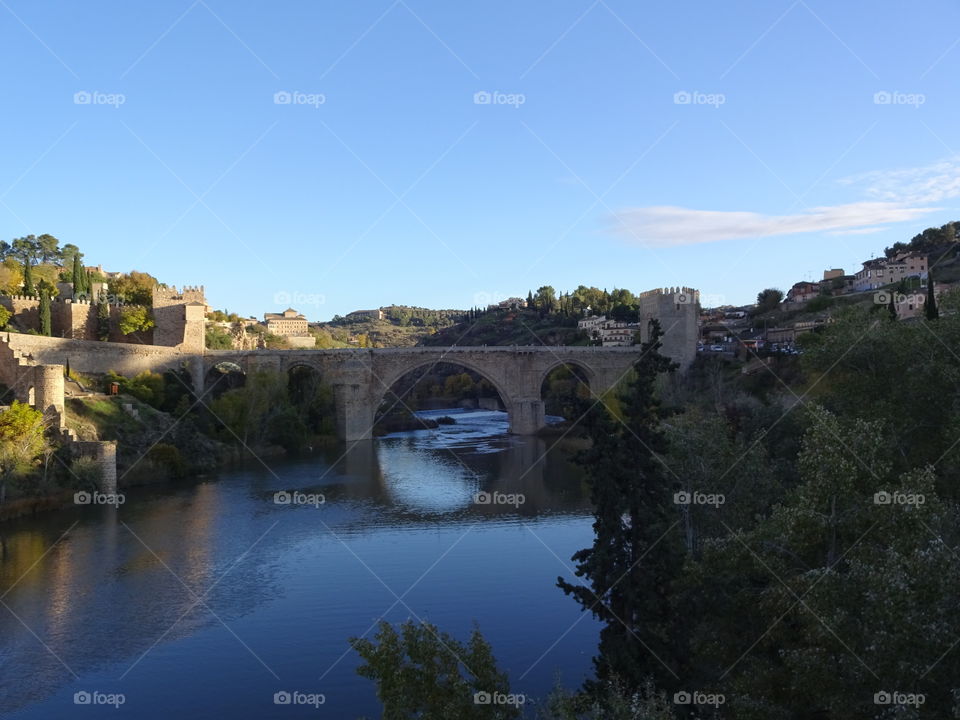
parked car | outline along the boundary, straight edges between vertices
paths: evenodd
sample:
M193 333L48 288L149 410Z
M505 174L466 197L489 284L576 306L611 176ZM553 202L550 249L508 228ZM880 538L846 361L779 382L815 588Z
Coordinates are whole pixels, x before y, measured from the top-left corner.
M710 351L717 352L721 352L725 351L723 346L718 344L715 344L710 347Z

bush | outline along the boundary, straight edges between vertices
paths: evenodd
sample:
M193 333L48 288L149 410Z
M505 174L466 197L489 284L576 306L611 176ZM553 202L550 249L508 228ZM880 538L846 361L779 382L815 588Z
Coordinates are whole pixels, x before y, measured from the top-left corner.
M147 458L152 464L166 472L169 477L179 478L184 477L187 473L186 465L179 450L176 446L165 443L158 443L151 448L147 454Z

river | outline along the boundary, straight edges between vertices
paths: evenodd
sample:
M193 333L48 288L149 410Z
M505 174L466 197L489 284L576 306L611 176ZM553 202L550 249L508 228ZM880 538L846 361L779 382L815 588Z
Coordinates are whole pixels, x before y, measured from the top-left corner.
M421 618L464 640L476 622L512 681L512 692L542 699L559 678L572 689L589 674L600 626L555 586L557 575L572 579L570 555L592 542L590 509L580 470L569 463L559 446L548 450L543 440L508 436L504 412L448 410L422 414L454 417L457 423L324 450L301 458L252 462L209 479L130 490L122 507L82 507L0 525L0 717L43 719L67 717L208 718L379 717L374 683L355 674L360 660L347 644L350 636L372 635L378 618L393 622ZM277 692L302 693L300 705L275 705Z

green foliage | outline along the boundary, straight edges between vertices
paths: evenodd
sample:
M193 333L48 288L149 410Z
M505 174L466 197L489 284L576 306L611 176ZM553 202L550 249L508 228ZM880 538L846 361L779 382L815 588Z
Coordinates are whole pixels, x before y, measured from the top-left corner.
M6 328L7 324L11 320L12 314L6 307L0 306L0 329Z
M158 408L162 407L166 394L166 384L163 375L149 371L145 371L131 378L127 378L111 371L105 375L105 385L108 390L111 383L118 383L121 392L131 395L141 401Z
M152 307L153 299L153 291L158 285L157 279L147 273L135 270L110 280L111 292L127 304L138 305L146 307Z
M672 489L660 456L667 451L667 440L659 424L665 415L655 392L659 374L673 370L677 365L659 353L661 332L659 322L651 322L650 342L646 343L619 395L619 418L615 418L603 404L594 404L586 413L584 421L593 444L576 458L585 469L594 511L594 544L574 554L577 576L585 579L585 584L571 583L558 577L558 586L606 625L601 631L600 656L595 660L600 682L618 677L630 688L638 688L650 676L662 684L674 680L678 662L672 625L677 624L670 607L669 590L681 568L677 537L668 533L676 521L668 502Z
M416 624L409 620L400 626L399 632L386 622L380 622L374 641L361 638L351 638L350 642L363 661L357 670L358 674L376 682L377 695L383 705L382 720L407 720L411 718L423 718L427 720L513 718L522 717L518 707L511 704L478 704L475 700L475 693L495 693L510 694L508 677L497 666L491 648L476 628L468 641L461 642L428 623Z
M28 405L14 400L7 410L0 412L0 503L5 502L7 484L10 479L24 475L32 469L34 461L46 448L46 442L44 437L45 423L43 414Z
M120 308L119 328L121 333L125 335L140 331L145 331L156 326L151 314L147 307L140 305L128 305Z
M593 692L574 694L558 686L547 699L545 706L536 716L542 720L676 720L675 705L663 691L658 691L649 678L637 690L631 690L615 678L598 684Z
M108 341L110 337L111 314L106 293L101 292L97 300L97 339L103 341Z
M24 265L23 282L23 295L32 296L36 294L36 290L33 278L33 266L28 262Z
M40 327L39 330L40 334L46 336L51 336L52 332L51 319L51 302L49 289L44 282L40 287L39 312Z
M101 466L97 461L92 458L86 457L78 457L73 460L70 465L69 476L74 480L73 484L77 487L91 489L98 489L101 487L103 471Z
M756 314L762 314L777 309L784 298L784 294L781 290L774 288L768 288L758 293L757 300Z
M809 312L819 312L827 309L831 307L836 303L833 297L829 295L818 295L806 303L805 310Z
M207 349L230 349L234 346L231 334L221 327L214 325L208 325L205 330L205 345Z
M174 445L166 443L156 443L150 449L147 454L147 459L169 477L179 478L185 476L187 472L186 464L183 459L179 449Z

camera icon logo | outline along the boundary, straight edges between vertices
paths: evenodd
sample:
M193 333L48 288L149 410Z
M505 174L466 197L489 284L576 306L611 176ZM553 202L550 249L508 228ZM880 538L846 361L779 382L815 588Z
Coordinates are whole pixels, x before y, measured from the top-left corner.
M86 105L91 104L92 98L91 93L87 91L77 91L73 96L73 100L74 104L81 105Z
M79 691L74 694L73 699L74 704L81 705L87 705L91 704L92 698L91 694L86 691Z
M679 91L674 93L673 100L674 104L683 105L690 104L692 100L692 96L690 92L686 91Z
M488 505L492 503L492 494L487 492L479 492L474 495L474 503L480 505Z
M285 491L279 491L274 494L274 503L278 505L286 505L290 504L292 500L292 496L289 492Z
M289 692L285 691L280 691L275 693L273 697L273 701L275 705L287 705L291 704L292 700L292 696Z
M281 105L286 105L291 104L292 100L292 96L290 92L286 91L279 91L273 94L273 100L274 104Z
M690 493L686 491L679 491L674 494L673 499L675 504L682 505L687 505L691 504L692 498Z
M874 94L873 99L874 104L881 105L887 105L891 104L892 100L892 94L887 91L879 91Z
M874 703L878 705L889 705L892 701L892 697L890 693L886 691L881 691L874 694Z
M475 693L474 694L474 704L481 705L489 705L492 701L492 697L490 693L485 691L480 691Z
M291 294L286 291L279 291L275 293L273 300L274 304L279 305L289 305L291 302Z
M90 493L86 491L79 491L74 494L74 503L78 505L88 505L92 502L92 497Z
M874 494L874 503L878 505L887 505L891 504L892 500L892 496L889 492L885 491L880 491Z
M686 691L680 691L675 693L673 699L673 703L680 705L687 705L691 704L692 700L692 694Z
M890 292L882 291L874 293L873 299L875 304L880 305L888 305L892 298L892 294Z
M474 93L473 100L474 104L481 105L486 105L491 104L492 98L491 92L483 91L479 91Z

